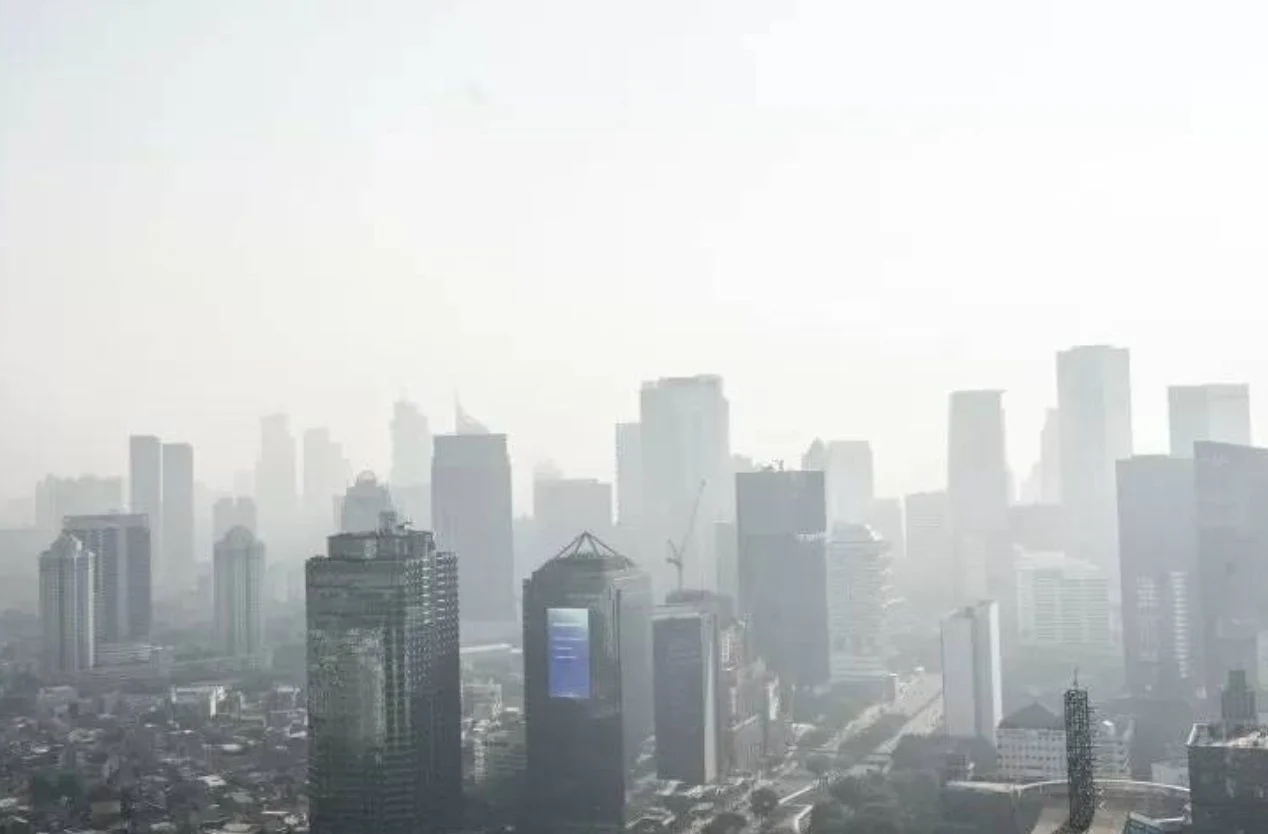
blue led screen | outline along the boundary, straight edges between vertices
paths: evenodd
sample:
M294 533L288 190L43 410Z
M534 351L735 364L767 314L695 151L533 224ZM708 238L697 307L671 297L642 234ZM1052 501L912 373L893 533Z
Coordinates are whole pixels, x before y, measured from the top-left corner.
M591 696L590 673L589 612L587 608L548 608L547 613L548 674L549 695L553 698L587 699Z

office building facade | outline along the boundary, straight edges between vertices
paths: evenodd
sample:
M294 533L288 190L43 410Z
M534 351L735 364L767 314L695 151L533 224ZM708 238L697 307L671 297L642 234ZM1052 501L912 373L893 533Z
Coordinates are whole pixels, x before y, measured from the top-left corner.
M656 611L653 628L654 704L657 774L660 779L680 781L692 785L713 783L720 774L719 658L717 614L691 605L671 604Z
M163 518L162 511L162 443L158 437L149 435L132 435L129 440L129 513L147 516L152 535L151 549L157 559L162 549L161 535Z
M1183 458L1193 458L1193 444L1201 441L1216 442L1250 446L1252 442L1249 387L1245 384L1207 384L1207 385L1173 386L1168 388L1170 455Z
M162 535L163 549L156 567L160 586L176 590L194 586L194 448L188 443L163 443L162 448Z
M834 527L827 546L826 588L829 631L830 678L833 684L881 686L881 682L888 679L886 613L891 593L888 545L869 526L841 524Z
M91 555L94 563L93 579L94 585L95 631L97 642L104 646L118 647L149 642L152 622L153 567L151 518L140 514L112 514L91 516L75 516L65 519L65 531L80 541Z
M643 494L641 425L637 422L616 423L615 431L617 523L626 528L637 529L642 521Z
M955 611L943 621L941 637L944 721L947 735L954 738L981 738L993 742L995 731L1002 718L1002 695L998 604L993 601L983 601Z
M291 431L289 417L284 414L274 414L261 418L261 439L260 452L255 471L255 498L258 510L260 534L273 545L275 554L286 553L302 536L298 529L297 460L295 439Z
M56 676L73 675L94 666L95 647L93 558L80 540L64 532L39 558L39 582L43 669L48 674Z
M544 564L523 585L523 630L528 789L524 829L542 834L561 832L623 832L625 825L625 801L628 776L642 744L653 731L652 644L652 593L649 578L634 563L589 534L582 534L559 554Z
M1060 552L1028 552L1022 554L1016 569L1016 591L1019 645L1029 649L1049 649L1076 652L1084 656L1117 652L1119 641L1114 626L1110 604L1109 581L1102 569L1087 562L1071 558Z
M212 522L213 542L219 542L233 527L243 527L254 535L258 535L258 515L254 499L247 496L232 497L226 496L217 500L213 507Z
M593 479L571 478L553 478L534 479L533 508L544 556L554 555L583 531L588 531L605 541L610 540L613 531L612 516L612 485Z
M372 532L378 529L383 513L395 512L392 495L386 485L379 483L374 473L367 471L358 475L355 482L345 491L340 506L340 533Z
M816 438L803 456L802 469L808 471L822 471L825 476L825 497L828 526L868 523L875 495L873 453L869 442L862 440L847 440L824 441Z
M409 834L450 831L460 823L462 796L461 709L457 561L453 553L438 551L430 533L402 528L389 514L378 531L334 535L328 540L328 554L306 562L308 646L309 794L311 825L314 834L341 834L352 831Z
M264 613L265 547L246 527L234 527L215 545L213 559L213 591L215 644L219 653L225 656L253 659L262 657L264 649Z
M1002 393L998 391L952 391L949 402L948 461L948 494L954 568L952 575L957 582L954 602L959 605L988 595L1000 601L1006 612L1011 610L1012 582L1011 550L1008 539L1009 477L1005 453L1005 432Z

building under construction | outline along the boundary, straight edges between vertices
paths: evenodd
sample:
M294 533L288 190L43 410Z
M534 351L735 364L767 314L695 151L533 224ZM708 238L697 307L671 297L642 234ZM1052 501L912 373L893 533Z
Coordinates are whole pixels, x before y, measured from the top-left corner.
M1066 738L1069 817L1065 829L1070 832L1085 832L1091 827L1096 810L1097 798L1095 779L1095 750L1093 740L1092 712L1087 691L1079 687L1076 681L1073 687L1064 693L1064 718Z

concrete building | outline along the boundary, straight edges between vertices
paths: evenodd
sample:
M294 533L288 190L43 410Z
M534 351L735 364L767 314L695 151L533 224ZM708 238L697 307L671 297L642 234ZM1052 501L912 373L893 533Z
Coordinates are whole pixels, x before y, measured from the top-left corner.
M249 531L254 535L258 533L258 515L254 499L247 496L226 497L217 500L213 508L212 521L213 542L219 542L233 527L241 527Z
M830 529L838 525L855 525L868 523L875 497L873 453L869 442L864 440L839 440L826 442L816 438L803 456L802 470L823 472L825 477L827 523Z
M949 574L955 584L954 603L959 605L988 596L1000 601L1006 621L1012 618L1012 569L1008 533L1009 476L1005 452L1005 433L1001 391L952 391L949 400L948 459L947 481L954 569Z
M129 440L129 512L147 516L152 535L151 547L156 559L161 558L162 546L161 538L162 526L162 443L158 437L149 435L132 435Z
M623 833L629 774L643 743L653 732L652 649L652 593L649 578L633 562L585 532L559 554L540 567L524 584L523 601L524 690L527 727L527 803L524 828L532 834L563 831Z
M1102 569L1090 563L1071 558L1062 553L1025 553L1018 562L1016 576L1019 645L1030 648L1044 648L1103 653L1117 650L1118 640L1113 626L1108 579Z
M1196 506L1194 465L1191 459L1147 454L1118 462L1117 475L1122 612L1122 639L1128 688L1135 697L1152 695L1192 700L1202 685L1198 612Z
M76 537L64 532L39 558L39 582L43 669L50 675L72 675L93 667L96 638L94 624L94 580L92 555Z
M826 540L823 472L768 470L736 475L739 588L738 611L751 625L755 650L785 682L797 686L818 686L829 680L829 638L826 584Z
M996 746L999 756L999 777L1001 781L1025 783L1030 782L1066 780L1067 770L1067 738L1064 720L1036 702L1005 718L999 725L996 735ZM1119 721L1104 720L1093 724L1094 774L1097 779L1112 780L1131 779L1130 750L1135 731L1134 723L1130 718Z
M359 474L353 484L347 488L340 504L340 533L356 533L373 532L378 529L381 517L384 513L395 512L392 496L387 486L378 482L374 473L366 471Z
M215 546L213 559L214 629L217 650L226 657L261 658L264 648L264 607L265 547L246 527L234 527Z
M398 526L389 513L378 531L335 535L329 539L327 556L310 558L306 564L308 642L309 794L311 828L314 834L366 831L400 834L450 831L460 823L462 803L461 696L458 608L458 569L455 554L437 551L431 534Z
M1177 457L1193 458L1193 443L1201 441L1217 442L1248 446L1252 443L1249 386L1245 384L1208 384L1168 387L1170 442L1170 454Z
M593 479L559 477L555 478L534 478L533 514L537 523L542 549L542 561L558 552L585 530L604 540L610 540L613 532L612 513L612 489L610 484Z
M410 401L400 400L395 403L390 429L392 462L390 478L394 497L403 518L409 520L419 529L431 529L431 478L433 451L433 442L428 418Z
M924 624L937 625L941 613L954 607L955 587L947 578L952 570L952 540L950 510L947 493L940 491L909 494L904 499L906 558L896 569L896 580L914 613L924 613Z
M260 533L273 546L275 554L285 553L303 537L297 529L298 513L296 443L290 428L289 416L283 414L272 414L261 419L261 437L260 454L256 465L254 482L256 503L258 508Z
M692 785L713 783L719 776L721 764L719 712L720 658L718 642L719 630L716 614L690 605L667 605L657 610L653 625L654 704L657 776L664 780L676 780Z
M49 475L37 484L35 498L35 522L38 529L45 532L60 531L64 517L74 515L83 515L121 512L124 508L122 478L103 478L90 475L66 478Z
M643 494L641 425L637 422L616 423L615 435L617 523L623 527L637 530L643 519Z
M890 675L887 668L886 611L891 595L888 544L871 529L862 525L841 524L834 527L827 548L826 585L829 634L829 659L830 679L833 684L883 688Z
M506 435L464 433L435 436L432 478L432 514L438 546L458 555L464 639L478 641L503 638L515 632L514 557L510 464Z
M94 618L96 639L101 649L148 644L151 635L153 578L152 537L149 517L139 514L76 516L65 519L65 531L79 540L92 555L94 563Z
M1268 782L1268 726L1244 720L1255 713L1253 690L1248 686L1245 675L1230 673L1228 691L1234 691L1233 698L1223 698L1224 708L1220 722L1194 725L1188 740L1189 781L1192 825L1192 834L1227 834L1231 832L1262 832L1268 816L1268 793L1263 789Z
M993 601L984 601L958 610L943 620L941 638L944 722L947 735L954 738L982 738L993 742L995 731L1002 718L1002 696L998 604Z
M164 443L161 448L162 462L162 554L156 565L158 584L172 590L192 588L195 581L194 548L194 457L192 445L186 443Z
M684 581L686 587L716 590L717 571L713 523L734 518L734 484L731 478L729 408L720 376L705 375L682 378L668 378L644 383L640 392L640 411L643 494L643 563L660 598L678 585L676 571L662 558L666 541L680 542L686 533Z
M1080 346L1057 354L1057 376L1060 440L1061 491L1069 525L1068 554L1091 562L1107 570L1117 603L1119 584L1116 497L1116 462L1133 454L1129 351L1125 349L1103 346Z
M1268 685L1268 612L1263 601L1263 588L1268 587L1268 514L1262 510L1268 505L1268 449L1199 441L1194 447L1199 611L1206 698L1212 705L1207 714L1213 713L1216 694L1233 669L1245 670L1254 689Z

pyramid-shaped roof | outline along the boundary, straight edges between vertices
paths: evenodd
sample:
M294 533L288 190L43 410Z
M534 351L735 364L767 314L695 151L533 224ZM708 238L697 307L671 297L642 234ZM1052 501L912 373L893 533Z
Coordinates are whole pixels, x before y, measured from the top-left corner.
M999 725L999 729L1036 729L1057 730L1064 729L1064 722L1057 715L1040 704L1036 702L1015 712L1001 721Z
M607 567L632 569L636 567L634 562L588 531L584 531L574 539L553 557L550 561L582 561L602 564Z

